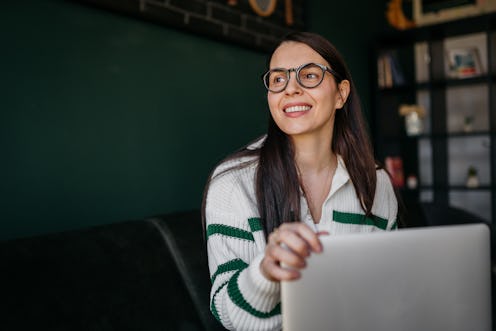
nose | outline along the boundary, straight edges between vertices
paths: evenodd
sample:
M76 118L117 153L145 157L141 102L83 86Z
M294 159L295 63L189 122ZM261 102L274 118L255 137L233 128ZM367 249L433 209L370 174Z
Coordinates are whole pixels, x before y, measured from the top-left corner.
M285 91L286 94L289 95L298 94L302 92L302 88L298 82L297 81L296 76L297 78L297 74L294 70L293 72L290 72L290 77L287 85Z

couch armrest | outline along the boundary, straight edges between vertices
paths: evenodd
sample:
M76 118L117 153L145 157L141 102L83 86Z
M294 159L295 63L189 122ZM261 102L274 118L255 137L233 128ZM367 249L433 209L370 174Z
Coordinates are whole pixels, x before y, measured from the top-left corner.
M217 320L213 316L210 311L209 296L211 286L208 269L205 240L201 223L201 216L200 211L193 211L162 215L151 218L148 220L158 228L163 237L165 243L169 249L197 311L197 313L201 320L206 330L225 330Z

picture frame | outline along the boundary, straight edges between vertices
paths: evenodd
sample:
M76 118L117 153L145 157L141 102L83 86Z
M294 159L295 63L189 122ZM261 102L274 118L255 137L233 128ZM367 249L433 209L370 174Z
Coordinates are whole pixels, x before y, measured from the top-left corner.
M487 13L496 11L496 0L413 0L413 16L415 24L418 26L433 24L450 21L466 17L481 15Z
M451 78L468 78L477 76L481 75L483 71L482 69L479 51L477 47L468 47L464 48L455 48L447 50L447 58L449 70L447 75Z

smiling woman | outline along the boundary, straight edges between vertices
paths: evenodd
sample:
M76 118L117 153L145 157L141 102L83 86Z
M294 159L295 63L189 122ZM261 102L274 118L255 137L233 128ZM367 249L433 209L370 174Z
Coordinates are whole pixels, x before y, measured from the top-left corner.
M270 111L268 130L266 134L223 160L213 171L204 193L203 213L212 286L210 307L213 314L226 328L233 330L280 330L282 322L280 308L280 281L289 281L299 278L309 254L321 252L320 236L350 233L391 230L397 227L398 204L388 173L376 166L356 90L346 64L334 46L320 35L297 31L284 37L269 57L269 68L262 77L267 91L267 100Z

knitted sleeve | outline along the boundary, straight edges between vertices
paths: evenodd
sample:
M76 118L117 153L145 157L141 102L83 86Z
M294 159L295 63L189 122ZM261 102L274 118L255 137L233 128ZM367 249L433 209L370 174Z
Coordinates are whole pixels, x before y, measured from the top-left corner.
M208 260L212 285L210 297L210 308L213 315L229 330L280 330L282 321L280 310L280 286L278 282L272 282L268 280L261 274L260 265L264 253L265 241L257 214L256 205L253 195L253 173L246 169L237 169L215 177L211 182L206 202L207 246Z
M380 215L382 215L387 218L387 223L386 230L396 230L398 227L398 204L395 192L390 178L386 171L380 169L377 173L377 180L376 191L373 209Z

